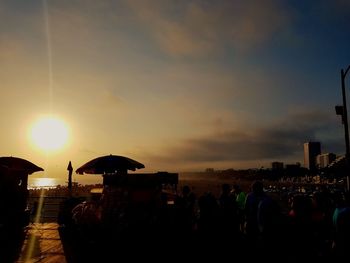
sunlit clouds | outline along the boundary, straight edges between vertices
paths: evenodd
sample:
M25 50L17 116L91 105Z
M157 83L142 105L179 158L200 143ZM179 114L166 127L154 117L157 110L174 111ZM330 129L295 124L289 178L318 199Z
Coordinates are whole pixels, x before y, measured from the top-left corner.
M254 167L267 164L268 160L279 159L285 160L291 162L298 160L301 162L300 156L303 156L303 143L306 141L318 140L320 131L334 135L329 138L324 137L323 143L323 147L331 151L336 151L340 148L339 141L341 141L340 135L334 132L336 125L334 117L332 120L325 118L326 112L291 113L286 119L279 120L267 126L256 127L247 125L247 130L238 128L234 130L225 130L221 132L213 132L209 134L191 138L172 144L164 149L165 154L159 155L146 150L145 155L153 162L161 163L162 166L170 168L168 162L187 167L194 163L204 163L208 164L213 163L217 165L228 165L234 162L236 167L243 167L248 163Z
M74 168L97 156L109 154L124 155L146 164L145 171L169 170L174 171L194 170L212 167L219 169L267 166L273 161L303 162L302 143L309 140L321 140L323 152L344 153L342 124L334 110L334 106L341 103L340 69L350 64L348 48L350 33L346 22L350 17L349 7L344 9L345 1L320 1L316 3L304 1L202 1L198 0L184 1L157 0L141 1L125 0L81 1L54 1L15 1L5 0L0 3L0 108L2 128L0 132L1 156L17 155L42 165L49 176L65 176L68 162L72 161ZM43 128L28 137L33 123L44 114L59 116L68 130L66 140L58 137L65 132L51 123L48 127L55 127L53 131ZM49 135L56 138L45 138Z
M183 55L188 56L205 55L212 52L223 52L222 48L234 47L239 51L257 47L277 38L284 34L289 34L292 24L292 14L293 10L285 7L278 1L221 1L210 2L202 1L162 1L158 0L148 1L139 1L129 0L126 1L135 13L143 22L163 50L174 55Z

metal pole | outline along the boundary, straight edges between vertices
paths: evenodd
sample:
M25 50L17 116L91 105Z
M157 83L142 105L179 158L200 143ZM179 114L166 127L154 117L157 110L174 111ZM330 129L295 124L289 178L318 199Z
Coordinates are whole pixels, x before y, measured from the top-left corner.
M345 135L346 153L345 155L347 168L349 167L350 148L349 141L348 121L347 112L346 96L345 89L345 79L346 75L350 68L350 66L348 66L348 68L344 71L342 68L341 73L341 83L342 87L343 107L343 118ZM349 175L347 170L347 191L350 191L350 180Z
M73 168L70 160L67 168L68 172L69 170L68 180L68 184L69 196L73 195L72 194L72 174Z

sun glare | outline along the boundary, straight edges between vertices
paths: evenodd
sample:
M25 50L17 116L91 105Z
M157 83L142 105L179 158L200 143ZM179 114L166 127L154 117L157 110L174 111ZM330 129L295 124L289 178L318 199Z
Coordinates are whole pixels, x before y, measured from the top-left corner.
M68 129L66 124L61 120L56 118L50 117L46 117L37 121L32 127L30 135L32 143L39 149L51 152L51 151L55 151L59 150L63 148L67 142L68 138Z

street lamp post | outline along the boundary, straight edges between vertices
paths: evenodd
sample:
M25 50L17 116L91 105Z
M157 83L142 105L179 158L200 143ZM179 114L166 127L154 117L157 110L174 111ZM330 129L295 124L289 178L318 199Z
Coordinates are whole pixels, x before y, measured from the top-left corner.
M349 139L348 123L347 110L346 98L345 87L345 78L350 68L350 64L345 71L342 68L341 71L341 83L342 87L343 107L343 115L342 113L344 127L345 137L346 154L345 155L347 168L349 167L350 152ZM349 191L350 189L350 180L348 172L349 172L348 169L347 170L347 191Z

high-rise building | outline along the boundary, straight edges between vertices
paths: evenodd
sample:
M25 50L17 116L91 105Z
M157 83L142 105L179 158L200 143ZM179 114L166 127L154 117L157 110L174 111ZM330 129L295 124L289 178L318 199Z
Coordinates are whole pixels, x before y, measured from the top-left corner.
M316 160L317 166L320 168L324 168L326 167L336 159L336 155L333 153L323 153L325 154L321 154L317 155Z
M282 170L284 167L284 163L282 162L274 161L276 162L272 162L271 165L273 170Z
M319 142L306 142L308 143L304 143L304 167L312 171L316 170L317 167L316 162L316 158L321 152L321 143Z

